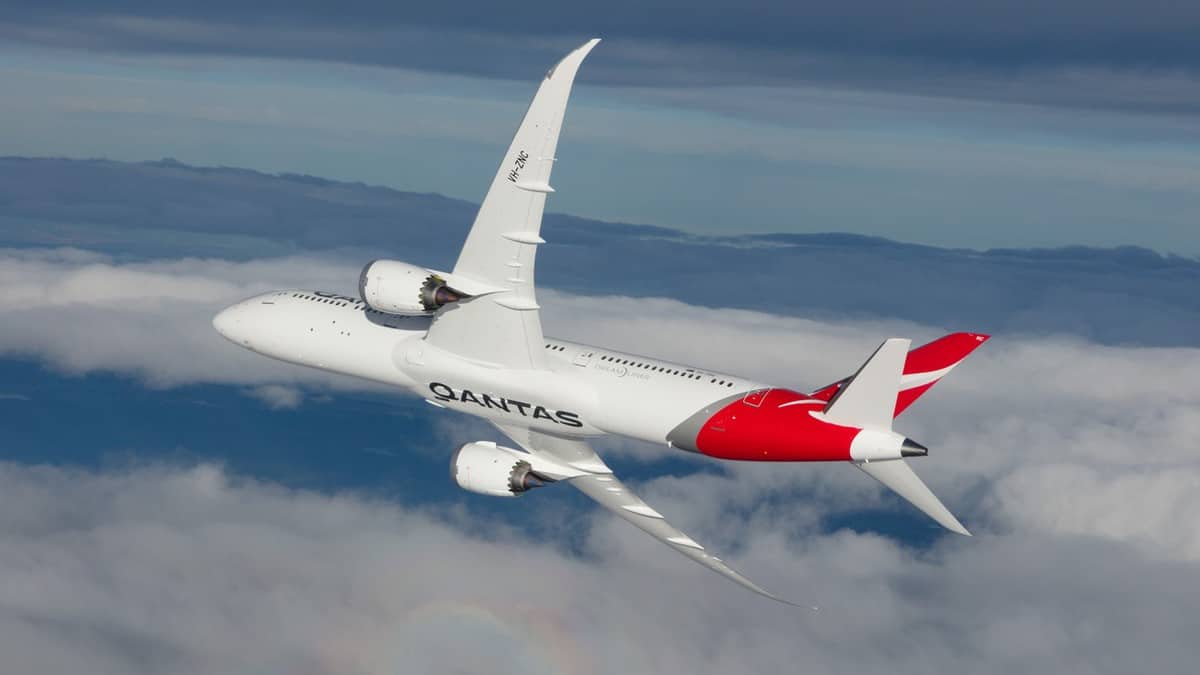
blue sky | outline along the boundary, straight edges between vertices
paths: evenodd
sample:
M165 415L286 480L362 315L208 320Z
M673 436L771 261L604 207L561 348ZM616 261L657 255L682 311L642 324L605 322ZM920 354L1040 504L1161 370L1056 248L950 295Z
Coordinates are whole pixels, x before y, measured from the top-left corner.
M769 7L761 19L701 2L687 20L650 29L645 22L660 11L653 5L617 5L594 17L584 11L546 10L569 25L609 28L608 39L583 68L569 114L551 208L583 216L710 233L845 231L942 246L1138 245L1185 255L1200 254L1200 123L1194 51L1183 37L1197 19L1189 8L1174 17L1091 7L1085 18L1060 7L1038 9L1044 23L1030 27L1016 9L926 2L902 21L883 4L865 1L855 10ZM542 71L586 34L552 30L553 20L530 9L521 21L482 7L473 21L431 9L399 13L375 3L356 3L333 15L312 4L260 10L219 3L199 15L186 4L118 4L101 11L87 3L67 3L53 11L32 7L1 30L0 147L8 154L147 160L170 156L189 163L305 173L477 200Z

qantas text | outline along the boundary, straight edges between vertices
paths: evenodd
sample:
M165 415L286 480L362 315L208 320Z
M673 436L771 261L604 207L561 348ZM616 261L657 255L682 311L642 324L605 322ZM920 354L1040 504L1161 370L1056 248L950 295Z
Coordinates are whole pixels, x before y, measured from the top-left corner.
M484 394L477 395L469 390L463 389L456 392L451 386L438 382L429 383L429 388L437 400L442 402L455 401L462 403L473 403L481 407L497 409L507 413L545 420L554 423L572 427L582 427L583 425L576 413L560 410L550 410L545 407L517 400Z

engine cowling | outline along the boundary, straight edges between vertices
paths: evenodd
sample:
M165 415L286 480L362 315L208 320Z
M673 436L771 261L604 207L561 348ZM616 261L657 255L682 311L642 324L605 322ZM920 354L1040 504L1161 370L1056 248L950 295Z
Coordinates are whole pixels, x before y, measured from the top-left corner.
M363 301L371 308L381 312L400 315L424 315L431 314L443 306L471 296L454 289L437 273L405 262L389 260L376 260L367 264L360 273L359 294Z
M533 472L530 463L520 459L516 451L500 447L490 442L472 442L461 446L451 457L451 476L460 487L469 491L492 496L515 497L529 490L552 481Z

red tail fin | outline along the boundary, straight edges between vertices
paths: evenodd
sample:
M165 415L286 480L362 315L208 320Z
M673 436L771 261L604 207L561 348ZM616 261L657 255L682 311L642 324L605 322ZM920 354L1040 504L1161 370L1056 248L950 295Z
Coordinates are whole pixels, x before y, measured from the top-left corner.
M943 337L908 352L896 404L894 416L898 416L939 380L978 347L988 340L990 336L976 333L955 333ZM828 401L849 378L845 378L810 394L812 398Z

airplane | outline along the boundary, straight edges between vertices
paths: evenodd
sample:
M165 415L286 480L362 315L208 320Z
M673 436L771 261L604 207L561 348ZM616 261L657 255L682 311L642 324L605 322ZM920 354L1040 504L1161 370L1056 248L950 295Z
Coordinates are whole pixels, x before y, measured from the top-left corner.
M927 455L927 448L892 429L894 419L990 337L980 333L955 333L910 351L909 339L888 338L853 375L808 393L706 369L543 335L533 275L541 223L568 97L579 66L599 40L594 38L571 52L546 73L496 173L452 269L444 272L397 260L374 260L361 269L358 297L314 290L281 290L258 295L222 310L212 321L217 332L239 346L279 360L375 381L413 392L434 406L481 417L496 427L516 448L484 440L464 444L451 455L451 476L461 488L480 494L512 498L548 484L565 483L685 556L763 596L788 603L749 580L673 525L620 481L588 442L609 433L725 460L850 463L888 487L951 532L970 534L912 470L906 460Z

